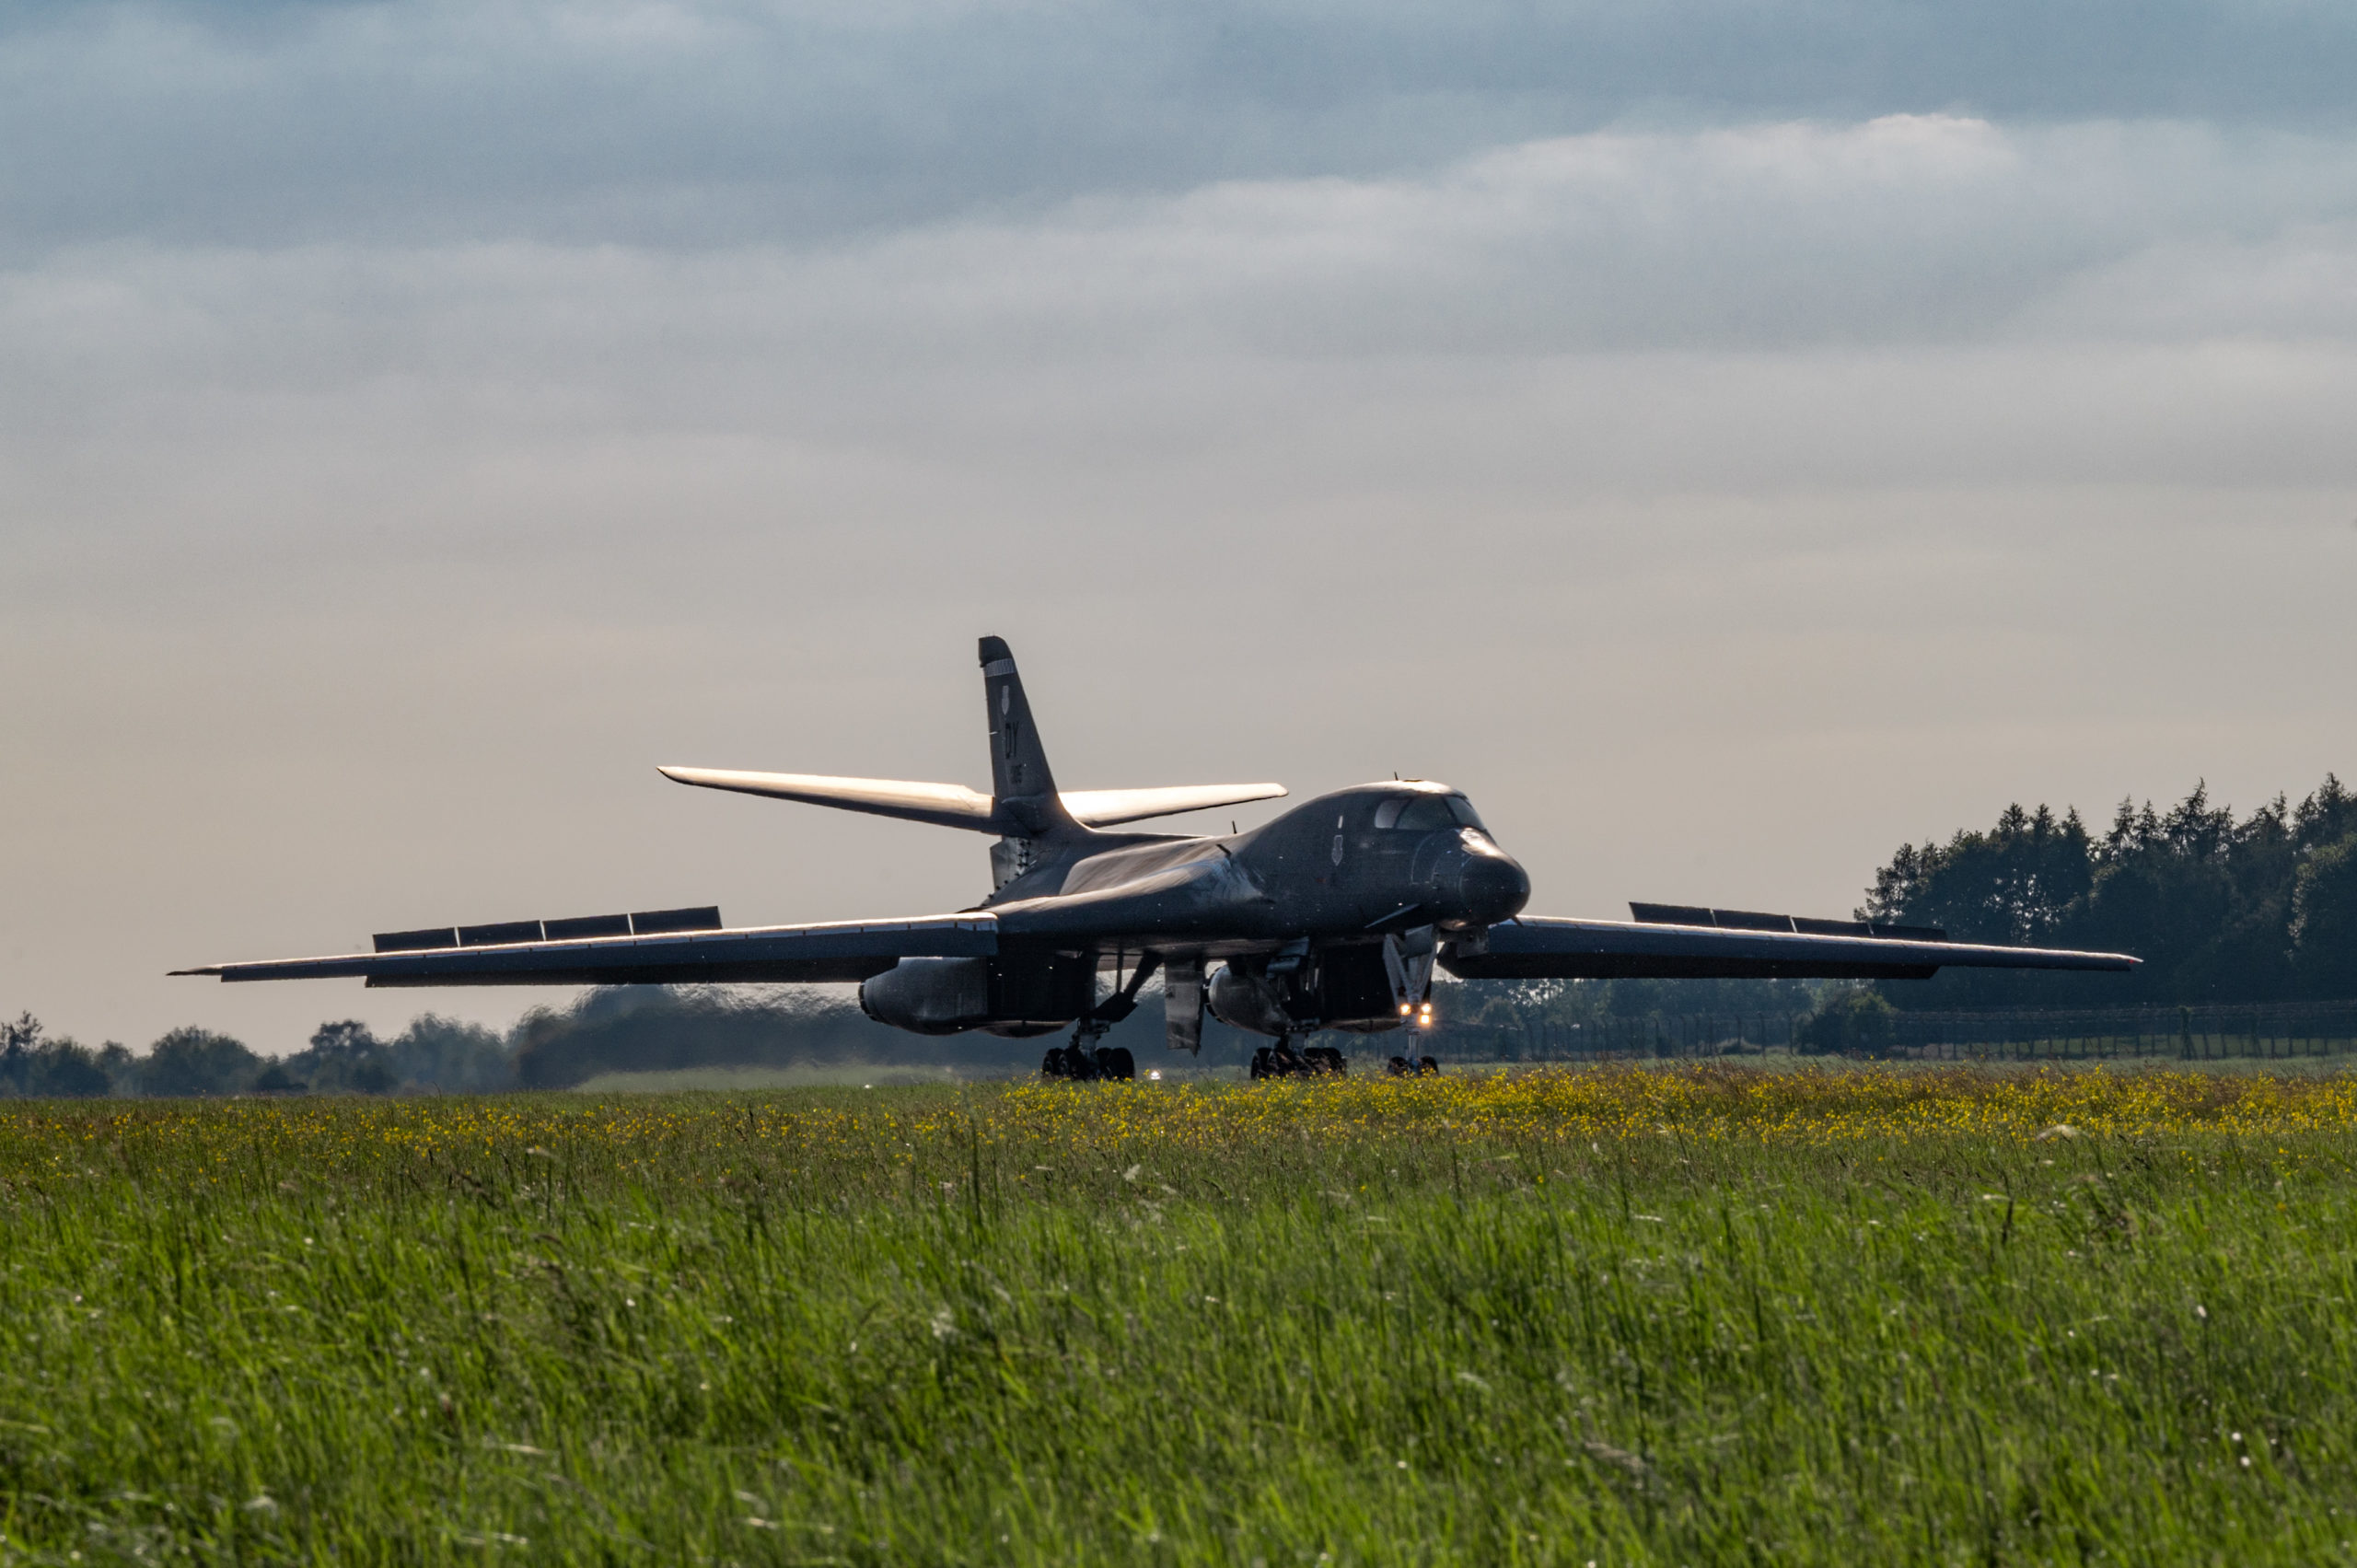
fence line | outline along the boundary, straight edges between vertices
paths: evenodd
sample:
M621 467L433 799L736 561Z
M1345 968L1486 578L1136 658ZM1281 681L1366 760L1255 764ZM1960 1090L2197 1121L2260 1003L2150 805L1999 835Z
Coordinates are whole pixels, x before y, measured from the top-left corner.
M1919 1060L2293 1059L2357 1054L2357 1001L2165 1007L1900 1012L1848 1018L1780 1013L1711 1013L1608 1017L1570 1025L1532 1018L1520 1026L1453 1026L1446 1030L1453 1050L1484 1051L1508 1060L1566 1061L1713 1056L1772 1049Z

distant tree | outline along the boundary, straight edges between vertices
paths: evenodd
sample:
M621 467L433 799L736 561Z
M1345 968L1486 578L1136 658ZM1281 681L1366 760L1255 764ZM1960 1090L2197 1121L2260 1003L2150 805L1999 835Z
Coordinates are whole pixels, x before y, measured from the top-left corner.
M2291 865L2282 803L2277 800L2238 828L2230 808L2212 806L2205 786L2200 785L2165 814L2121 802L2110 830L2096 848L2096 882L2086 904L2069 924L2073 945L2133 953L2145 962L2128 981L2106 986L2064 982L2078 1001L2109 989L2119 1003L2260 1001L2286 995L2291 988L2286 932Z
M255 1078L251 1086L253 1092L266 1094L287 1094L303 1092L308 1086L306 1082L294 1076L284 1063L271 1061Z
M415 1017L402 1033L385 1046L395 1076L401 1086L436 1088L448 1092L482 1092L514 1087L516 1081L515 1057L506 1040L484 1027L427 1013Z
M112 1086L110 1075L98 1059L98 1053L67 1039L49 1042L32 1056L23 1093L42 1098L100 1098L109 1094Z
M2297 846L2304 854L2337 842L2357 830L2357 795L2345 788L2336 775L2329 772L2322 785L2301 803L2292 815L2292 826Z
M1902 844L1888 865L1877 871L1857 916L1866 920L1941 928L1959 941L2015 945L2053 945L2061 940L2071 917L2090 894L2096 869L2089 835L2076 810L2058 817L2044 804L2030 811L2016 803L2005 807L1990 831L1959 830L1945 843ZM2016 1005L2026 999L2021 977L2003 971L1949 970L1932 982L1893 982L1883 989L1886 998L1902 1007L1948 1007Z
M122 1095L136 1092L137 1060L127 1048L119 1042L107 1041L99 1049L93 1059L109 1078L109 1094Z
M727 1066L858 1062L878 1064L952 1063L1001 1066L1037 1066L1049 1040L1004 1040L985 1035L937 1038L911 1035L865 1019L847 995L813 987L749 993L720 988L610 987L590 992L564 1010L533 1009L513 1030L515 1081L523 1087L563 1088L604 1073ZM1128 1030L1136 1050L1159 1049L1160 1010L1142 1006L1113 1031L1116 1041Z
M1959 831L1945 844L1902 845L1889 865L1877 872L1860 914L1864 919L1942 927L1959 941L2043 946L2054 940L2072 904L2086 896L2094 879L2088 834L2075 809L2059 819L2043 804L2031 813L2016 803L2006 807L1990 832Z
M1894 1040L1898 1012L1886 998L1868 987L1845 987L1828 993L1819 1009L1800 1029L1799 1048L1805 1052L1875 1056L1886 1054Z
M307 1049L287 1060L283 1069L290 1082L299 1077L314 1092L379 1094L389 1092L399 1082L389 1052L363 1021L348 1019L322 1024L310 1038Z
M2307 991L2319 997L2357 997L2357 830L2305 858L2297 874L2290 931L2293 947L2293 962Z
M47 1037L40 1020L26 1011L14 1022L0 1026L0 1095L42 1098L95 1098L109 1094L113 1081L100 1055L69 1039Z
M236 1039L190 1026L170 1031L157 1041L138 1065L137 1086L141 1093L156 1096L226 1095L245 1090L261 1070L262 1060Z

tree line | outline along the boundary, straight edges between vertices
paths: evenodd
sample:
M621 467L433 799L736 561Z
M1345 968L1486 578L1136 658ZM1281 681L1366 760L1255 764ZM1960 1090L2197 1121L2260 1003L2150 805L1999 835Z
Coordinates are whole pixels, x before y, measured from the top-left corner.
M1868 887L1860 917L1945 928L1956 940L2123 951L2144 960L2132 976L1947 970L1929 981L1884 983L1882 995L1898 1009L2235 1004L2357 998L2357 797L2330 774L2295 806L2282 795L2244 818L2211 800L2205 784L2165 811L2123 799L2105 831L2091 831L2077 812L2008 806L1990 830L1959 831L1944 843L1903 844Z

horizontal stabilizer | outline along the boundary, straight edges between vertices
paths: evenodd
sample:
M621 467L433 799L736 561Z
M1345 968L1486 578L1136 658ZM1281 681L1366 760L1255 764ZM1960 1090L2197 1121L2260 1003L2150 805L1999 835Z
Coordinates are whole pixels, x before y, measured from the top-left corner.
M919 782L663 766L658 771L675 782L994 833L1000 830L993 798L961 785Z
M958 784L665 766L658 771L675 782L999 834L1028 835L1037 830L1038 814L1005 810L992 797ZM1102 827L1151 818L1283 796L1287 791L1276 783L1064 792L1058 796L1071 819L1086 826Z

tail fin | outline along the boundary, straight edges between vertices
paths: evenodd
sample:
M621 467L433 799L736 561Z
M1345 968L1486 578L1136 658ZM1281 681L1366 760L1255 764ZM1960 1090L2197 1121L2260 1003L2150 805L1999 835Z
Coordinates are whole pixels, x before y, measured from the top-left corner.
M1020 677L1007 644L1000 637L981 637L979 649L985 687L991 740L993 795L1000 801L1056 795L1052 775L1033 722Z
M1077 827L1058 795L1011 650L999 636L982 636L979 643L979 657L984 679L990 738L993 799L1009 830L992 851L994 887L1002 887L1031 867L1036 859L1036 841L1053 832Z

